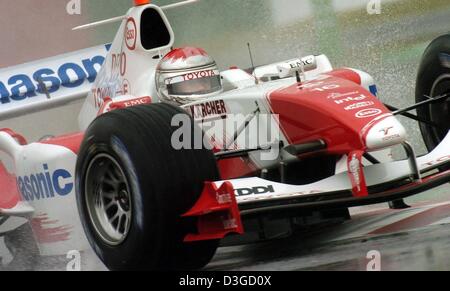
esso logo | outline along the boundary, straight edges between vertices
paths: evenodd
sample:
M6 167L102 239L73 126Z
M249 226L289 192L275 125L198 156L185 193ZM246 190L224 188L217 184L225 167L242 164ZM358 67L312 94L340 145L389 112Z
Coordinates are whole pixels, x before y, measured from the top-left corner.
M124 35L126 45L129 50L134 50L136 47L137 35L137 31L136 24L134 18L129 18L126 23L125 36Z
M379 109L372 108L368 109L365 109L358 112L355 116L358 118L366 118L376 116L381 114L383 112Z

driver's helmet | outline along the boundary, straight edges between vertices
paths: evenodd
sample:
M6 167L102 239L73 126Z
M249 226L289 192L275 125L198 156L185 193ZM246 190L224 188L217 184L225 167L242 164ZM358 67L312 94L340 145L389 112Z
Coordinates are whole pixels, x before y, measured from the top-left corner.
M158 93L161 99L167 101L173 101L180 104L184 104L200 100L200 99L216 95L222 92L222 87L220 73L215 61L201 48L187 47L172 50L161 60L156 70L156 84Z

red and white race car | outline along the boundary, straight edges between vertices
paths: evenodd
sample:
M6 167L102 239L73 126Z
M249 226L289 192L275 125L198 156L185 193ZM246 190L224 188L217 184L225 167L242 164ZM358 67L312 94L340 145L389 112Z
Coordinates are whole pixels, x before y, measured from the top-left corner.
M80 132L28 144L20 134L8 129L0 130L0 229L17 217L29 218L40 256L64 255L70 250L85 250L91 247L108 268L114 270L145 269L198 269L208 264L220 243L242 243L285 236L297 227L337 218L348 218L348 207L390 201L395 208L401 206L401 198L450 182L450 103L450 34L434 41L425 53L417 81L417 103L401 110L384 104L376 98L376 84L369 74L350 68L334 69L325 55L305 57L256 68L250 72L235 68L220 73L224 92L179 106L162 100L156 89L155 71L158 63L173 47L174 34L163 11L181 4L159 7L144 1L136 1L125 17L118 18L122 23L88 95L79 118ZM404 115L418 121L430 153L417 157L407 138L406 130L395 116ZM67 72L78 73L73 65L59 72L61 84L68 90L80 81ZM34 78L40 86L33 89L51 98L55 77ZM404 147L406 159L393 160L390 150L394 146ZM17 90L16 99L32 92ZM408 113L416 108L417 115ZM9 246L16 242L8 239ZM85 80L93 76L85 74Z

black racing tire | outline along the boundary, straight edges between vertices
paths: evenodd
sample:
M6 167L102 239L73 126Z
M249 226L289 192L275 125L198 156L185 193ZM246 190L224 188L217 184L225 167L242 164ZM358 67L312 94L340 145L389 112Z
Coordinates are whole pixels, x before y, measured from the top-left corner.
M83 226L88 239L95 252L110 270L180 270L199 269L208 264L214 255L220 240L214 240L191 243L184 243L183 239L187 233L196 231L196 219L182 219L181 215L191 209L200 196L205 181L219 181L218 169L213 152L205 148L175 150L171 142L172 135L177 128L171 126L172 117L179 113L185 115L190 119L192 136L202 132L190 116L180 108L167 104L159 103L118 110L99 116L90 126L87 131L79 153L76 169L76 183L78 208ZM111 203L107 195L113 195L116 206L106 209L102 218L100 206L95 206L100 200L103 205ZM110 217L114 218L119 208L122 213L116 224ZM112 232L104 218L112 222L112 227L120 231ZM100 199L93 198L99 193L107 193ZM111 181L116 181L113 186Z
M448 93L450 93L450 34L446 34L436 39L429 45L424 53L419 69L416 84L416 102L420 102L426 100L427 96L434 97ZM450 129L450 101L444 101L422 107L417 110L417 114L424 119L431 121L439 125L439 128L423 123L419 123L421 132L427 149L431 151L442 141Z

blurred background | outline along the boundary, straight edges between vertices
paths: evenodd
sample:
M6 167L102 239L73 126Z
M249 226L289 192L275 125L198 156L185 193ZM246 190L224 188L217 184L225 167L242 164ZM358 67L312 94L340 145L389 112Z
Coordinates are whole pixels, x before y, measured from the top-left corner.
M246 44L251 43L256 66L310 54L326 53L335 67L345 66L361 69L371 74L377 81L381 99L395 106L402 107L414 102L414 90L416 73L422 53L431 40L450 31L450 0L211 0L202 0L197 4L168 11L167 15L175 31L176 46L191 45L203 47L214 57L222 69L234 65L246 68L251 67ZM118 24L104 26L89 30L73 32L71 27L124 14L132 4L132 0L81 0L81 15L70 15L65 11L69 0L20 0L16 1L2 1L0 16L2 46L0 48L0 66L5 67L88 47L111 42L118 28ZM48 134L54 135L77 130L76 117L82 102L77 102L60 108L0 122L2 127L13 127L33 140ZM411 139L419 152L425 152L416 123L403 119L411 135ZM368 2L379 3L380 13L369 14L367 8ZM153 0L154 4L163 5L179 2L175 0Z

